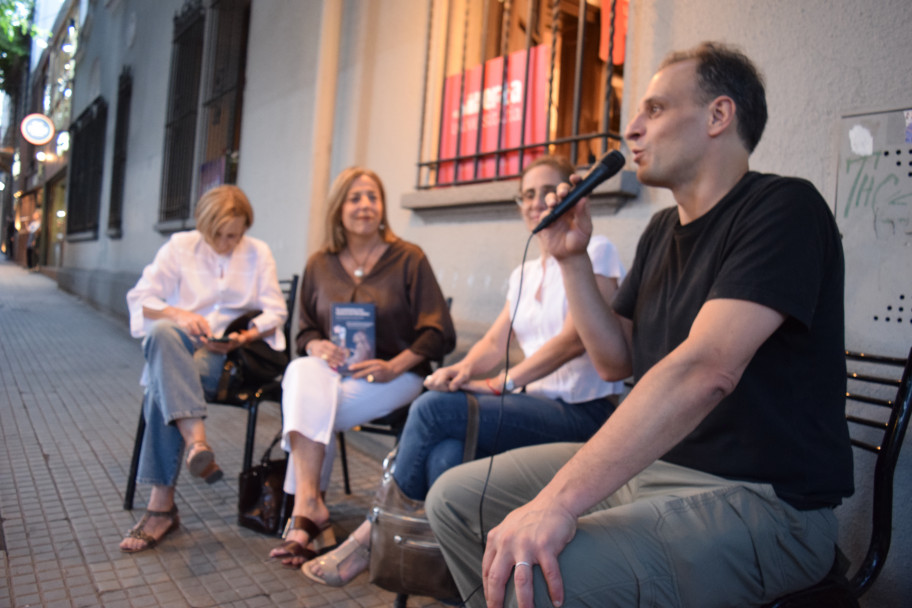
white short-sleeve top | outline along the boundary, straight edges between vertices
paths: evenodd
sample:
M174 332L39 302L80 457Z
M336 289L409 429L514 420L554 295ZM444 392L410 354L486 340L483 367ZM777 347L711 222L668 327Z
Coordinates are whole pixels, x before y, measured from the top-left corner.
M507 297L511 315L517 310L513 325L513 332L526 357L537 351L541 346L560 332L569 309L560 267L556 260L550 257L543 263L539 257L514 270L510 278ZM600 378L588 355L584 352L548 375L527 385L525 391L570 403L584 402L612 394L620 394L623 390L623 382L606 382ZM605 236L593 236L587 248L595 274L621 281L625 273L614 245ZM522 289L518 309L515 304L522 270ZM540 291L541 297L535 297Z

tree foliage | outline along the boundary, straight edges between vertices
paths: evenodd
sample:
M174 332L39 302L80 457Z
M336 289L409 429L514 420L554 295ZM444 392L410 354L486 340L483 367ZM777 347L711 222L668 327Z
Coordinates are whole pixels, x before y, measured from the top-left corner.
M34 0L0 0L0 89L15 97L22 83L22 76L28 68L31 39L33 28L33 18Z

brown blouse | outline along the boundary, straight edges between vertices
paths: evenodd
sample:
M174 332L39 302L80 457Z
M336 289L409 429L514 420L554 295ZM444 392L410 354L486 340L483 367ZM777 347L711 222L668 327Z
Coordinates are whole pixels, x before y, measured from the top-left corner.
M377 359L389 360L407 348L424 357L425 361L410 370L422 376L430 374L430 362L441 358L455 348L455 332L447 304L424 252L417 245L398 239L388 247L368 274L357 284L345 270L337 254L320 251L310 257L305 267L300 294L300 330L296 339L297 352L304 355L308 342L315 339L330 339L331 304L341 302L373 302L376 307L376 341Z

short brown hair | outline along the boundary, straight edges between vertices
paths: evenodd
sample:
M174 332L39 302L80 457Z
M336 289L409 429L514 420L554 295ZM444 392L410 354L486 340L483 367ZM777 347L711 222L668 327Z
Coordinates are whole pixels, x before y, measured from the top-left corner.
M376 183L381 196L382 210L380 229L381 238L386 242L392 242L396 240L396 236L388 225L386 197L383 184L376 172L360 167L351 167L342 171L336 178L328 196L328 205L324 241L324 249L331 253L338 253L346 247L347 240L342 222L342 208L352 184L360 177L366 176Z
M233 185L222 185L209 190L200 197L195 210L196 228L208 240L214 239L217 232L227 223L237 217L244 217L246 228L252 227L254 218L253 209L246 194L239 188Z
M661 62L660 70L670 65L693 59L697 64L696 68L698 89L703 93L703 103L722 95L730 97L735 101L738 134L748 151L752 152L760 141L768 116L763 77L750 59L735 47L716 42L704 42L691 49L671 53Z

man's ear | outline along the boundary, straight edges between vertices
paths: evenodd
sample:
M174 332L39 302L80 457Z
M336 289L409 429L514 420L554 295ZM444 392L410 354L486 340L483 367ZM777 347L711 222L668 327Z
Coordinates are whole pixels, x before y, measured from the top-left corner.
M712 101L709 106L709 117L708 132L711 137L718 136L727 130L735 121L736 108L734 100L727 96L719 96Z

